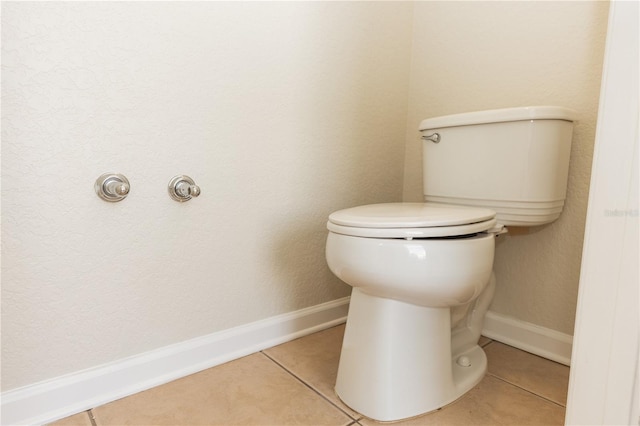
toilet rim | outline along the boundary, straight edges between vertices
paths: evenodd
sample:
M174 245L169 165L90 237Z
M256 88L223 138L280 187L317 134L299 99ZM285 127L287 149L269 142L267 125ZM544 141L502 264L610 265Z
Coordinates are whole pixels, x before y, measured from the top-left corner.
M348 236L371 238L392 239L434 238L451 237L470 235L486 232L499 233L503 227L497 224L496 218L469 224L448 226L430 227L400 228L374 228L354 227L335 224L330 221L327 222L327 229L331 232Z

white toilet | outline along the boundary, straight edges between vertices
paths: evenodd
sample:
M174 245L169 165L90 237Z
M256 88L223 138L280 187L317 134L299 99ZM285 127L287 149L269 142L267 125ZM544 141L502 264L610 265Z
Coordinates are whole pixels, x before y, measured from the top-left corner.
M492 274L495 238L507 226L535 226L549 223L558 218L564 205L573 125L576 112L562 107L524 107L459 114L428 119L422 122L424 203L392 203L361 206L333 212L329 218L326 260L333 273L353 288L335 389L342 401L364 416L380 421L395 421L427 413L453 402L477 384L486 372L486 356L478 344L484 316L493 297L495 278Z

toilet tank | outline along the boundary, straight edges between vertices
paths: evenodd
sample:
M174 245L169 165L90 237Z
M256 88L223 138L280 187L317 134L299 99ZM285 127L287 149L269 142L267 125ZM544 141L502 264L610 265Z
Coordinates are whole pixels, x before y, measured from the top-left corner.
M549 223L557 219L562 211L565 200L573 126L577 113L567 108L548 106L511 108L450 115L423 120L420 125L423 141L423 184L425 201L458 205L484 207L494 210L499 223L512 226L534 226ZM436 132L439 136L439 142L429 141Z

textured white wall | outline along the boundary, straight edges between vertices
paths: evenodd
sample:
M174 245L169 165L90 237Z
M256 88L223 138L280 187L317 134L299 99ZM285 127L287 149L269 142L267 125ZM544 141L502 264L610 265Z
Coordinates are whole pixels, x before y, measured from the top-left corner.
M350 289L333 277L324 264L325 222L330 211L358 204L401 200L402 188L412 9L411 3L95 2L41 3L2 2L2 390L11 389L206 334L346 296ZM93 192L93 182L102 172L123 172L131 181L131 193L125 201L111 204L101 201ZM190 174L202 188L202 196L183 205L169 199L165 189L170 178L175 174Z
M404 200L421 200L421 148L416 127L422 118L473 110L535 104L555 104L577 109L581 118L575 129L566 209L559 221L525 235L509 236L498 246L496 268L500 281L492 310L567 333L572 333L608 4L604 2L473 2L181 3L2 3L2 390L7 390L170 344L345 296L349 290L329 273L324 263L325 219L330 211L359 204L401 199L404 161ZM128 175L133 190L125 202L105 204L93 193L94 178L108 170ZM202 197L182 205L169 199L165 185L174 174L190 174L203 189Z
M564 212L556 223L530 230L528 235L505 236L497 246L495 266L498 284L491 310L568 334L573 331L582 246L607 19L608 2L421 2L415 4L413 42L405 164L404 200L422 200L421 144L417 128L423 118L470 111L528 105L557 105L572 108L579 112L579 120L575 127L571 156L567 198Z

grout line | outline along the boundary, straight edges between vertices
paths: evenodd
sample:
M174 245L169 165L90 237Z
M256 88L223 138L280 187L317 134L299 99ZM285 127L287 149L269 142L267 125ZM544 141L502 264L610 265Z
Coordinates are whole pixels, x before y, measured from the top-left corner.
M488 346L495 341L491 340L489 340L489 341L482 345L480 346L483 348L487 347Z
M509 381L492 373L488 372L487 371L487 375L489 375L510 385L518 388L537 397L554 404L563 408L566 410L566 406L564 404L560 403L559 403L548 398L523 387Z
M544 400L559 406L566 410L566 405L555 401L545 397L532 391L509 381L509 380L503 378L493 373L487 372L486 374L491 376L508 384L518 388L527 392ZM491 340L482 346L483 349L497 341Z
M92 409L90 409L85 412L88 414L88 415L92 426L97 426L97 423L95 419L93 414Z
M308 388L318 395L347 416L355 422L353 423L349 423L349 426L354 425L352 424L357 424L358 419L353 416L337 405L332 401L309 384L296 375L294 373L279 362L264 352L262 350L261 353L292 376L301 383Z

